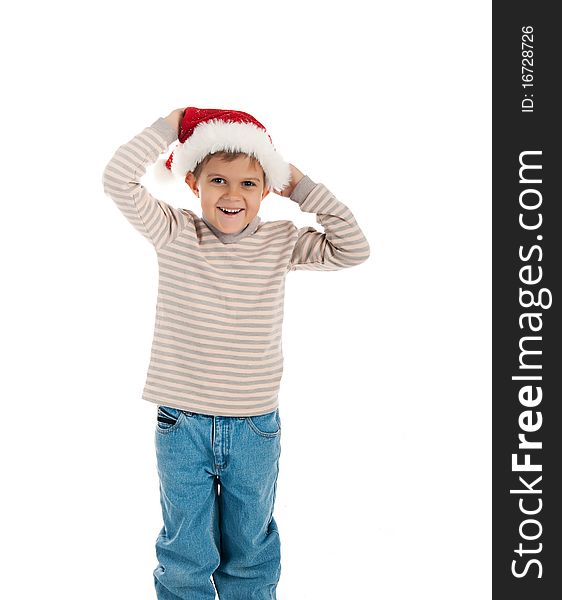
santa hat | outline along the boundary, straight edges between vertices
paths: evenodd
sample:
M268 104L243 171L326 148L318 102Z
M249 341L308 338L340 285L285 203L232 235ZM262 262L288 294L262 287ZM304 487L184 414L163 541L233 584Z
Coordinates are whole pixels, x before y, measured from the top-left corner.
M239 151L255 157L262 166L266 178L265 185L279 191L288 185L291 178L289 165L276 150L268 133L263 125L248 113L234 110L206 109L186 107L179 128L178 143L167 160L159 160L154 171L155 178L161 182L170 180L170 174L183 181L187 173L195 168L208 154L220 151Z

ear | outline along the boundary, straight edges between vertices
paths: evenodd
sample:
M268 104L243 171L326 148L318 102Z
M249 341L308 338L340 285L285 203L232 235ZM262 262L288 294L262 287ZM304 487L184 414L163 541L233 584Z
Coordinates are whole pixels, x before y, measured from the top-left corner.
M271 189L270 187L264 187L264 191L263 189L261 200L262 200L270 193Z
M189 172L188 172L185 178L185 181L189 186L197 197L199 197L199 188L197 183L195 177L191 171Z

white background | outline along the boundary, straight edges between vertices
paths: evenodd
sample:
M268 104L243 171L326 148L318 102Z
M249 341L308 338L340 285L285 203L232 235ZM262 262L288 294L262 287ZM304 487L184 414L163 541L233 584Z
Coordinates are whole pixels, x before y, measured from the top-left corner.
M275 512L282 543L282 573L277 595L280 600L354 599L487 599L491 590L491 3L416 2L137 2L29 2L12 5L2 19L3 113L1 246L2 256L2 539L3 597L15 599L154 599L155 542L161 523L154 445L156 406L141 399L152 339L158 275L155 251L125 220L102 188L102 171L116 149L158 118L181 106L232 108L251 113L266 126L283 157L330 190L351 209L369 241L372 255L364 264L338 272L291 272L287 276L283 344L285 367L281 388L282 450ZM298 225L322 226L290 200L270 193L259 212L262 220L290 218ZM152 186L153 195L202 214L196 198L187 187L179 197L164 197Z

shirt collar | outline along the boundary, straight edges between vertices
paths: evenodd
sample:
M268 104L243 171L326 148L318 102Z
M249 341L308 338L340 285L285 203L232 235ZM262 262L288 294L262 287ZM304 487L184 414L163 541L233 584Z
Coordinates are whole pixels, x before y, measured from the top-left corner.
M256 215L252 221L244 228L238 232L232 233L224 233L218 229L208 221L204 214L202 216L202 220L221 242L227 244L236 242L254 233L261 222L259 215Z

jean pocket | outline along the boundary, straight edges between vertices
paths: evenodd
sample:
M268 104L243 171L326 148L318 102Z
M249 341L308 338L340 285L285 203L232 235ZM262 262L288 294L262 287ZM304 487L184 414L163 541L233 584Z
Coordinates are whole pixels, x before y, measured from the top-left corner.
M247 423L254 432L263 437L278 437L281 433L281 426L278 409L271 412L261 415L250 416L246 418Z
M176 429L179 425L183 416L183 412L179 409L162 405L158 405L157 412L157 432L166 433Z

